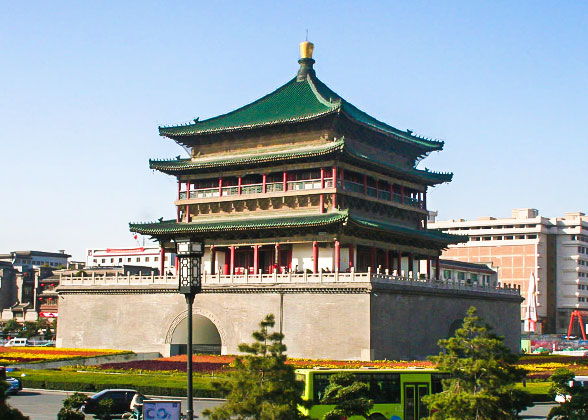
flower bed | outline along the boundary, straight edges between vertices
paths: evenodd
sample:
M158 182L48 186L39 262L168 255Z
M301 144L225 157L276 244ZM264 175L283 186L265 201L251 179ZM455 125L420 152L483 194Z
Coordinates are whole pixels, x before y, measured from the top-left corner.
M44 347L0 347L0 364L13 364L39 362L53 361L80 358L109 355L132 353L128 351L101 349L97 350L91 349L52 348Z
M522 357L517 364L527 370L527 376L529 379L540 380L546 380L559 368L566 368L572 370L577 375L588 375L588 357L578 356L552 355L527 355Z
M311 368L315 367L336 368L356 368L365 367L388 368L397 368L418 367L429 368L433 367L433 363L426 361L349 361L327 360L295 359L288 359L287 363L292 365L297 368ZM99 369L121 371L171 371L186 372L187 355L178 355L175 356L146 361L135 361L119 363L107 363L95 367ZM193 358L193 367L195 372L208 373L221 373L230 368L231 364L235 359L236 356L195 355Z

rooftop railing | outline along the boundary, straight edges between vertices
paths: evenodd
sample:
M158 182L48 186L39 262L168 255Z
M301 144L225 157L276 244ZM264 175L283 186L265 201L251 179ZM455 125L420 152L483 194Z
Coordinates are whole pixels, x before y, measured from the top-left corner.
M385 273L361 272L344 272L296 273L249 274L246 269L244 274L225 275L204 273L202 277L202 286L237 285L321 284L361 283L371 283L390 284L441 289L451 289L466 290L513 295L519 295L518 289L503 287L494 287L460 280L444 279L439 280L409 275L405 276ZM72 276L62 276L60 282L61 287L122 286L146 286L150 285L171 286L178 286L177 276L171 275L158 276L126 275L102 276L93 274L89 276L76 277Z

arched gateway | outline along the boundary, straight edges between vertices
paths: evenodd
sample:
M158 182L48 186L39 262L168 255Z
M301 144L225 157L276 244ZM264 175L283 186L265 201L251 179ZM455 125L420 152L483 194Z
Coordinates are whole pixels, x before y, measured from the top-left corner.
M193 313L193 325L192 329L193 341L193 352L205 354L221 354L222 350L224 331L219 326L219 321L210 313L201 309L195 309ZM170 355L182 354L186 354L187 332L187 311L183 311L172 322L166 334L165 343L170 346Z

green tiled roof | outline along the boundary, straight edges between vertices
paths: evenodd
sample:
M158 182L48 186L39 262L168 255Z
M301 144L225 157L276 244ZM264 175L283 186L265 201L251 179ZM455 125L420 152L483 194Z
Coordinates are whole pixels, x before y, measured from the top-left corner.
M448 234L434 230L420 230L399 226L383 221L377 221L354 215L350 217L350 221L362 227L370 228L380 230L391 232L400 235L410 237L417 237L445 244L467 242L467 236L461 235L454 235Z
M349 214L348 210L343 210L322 214L316 213L296 215L265 217L233 218L222 218L218 221L197 221L188 223L171 220L148 223L130 223L129 227L132 232L157 237L161 237L185 234L205 234L238 231L264 230L268 229L285 228L319 227L336 224L346 225L350 222L360 227L374 229L406 237L430 241L444 245L451 243L467 242L467 237L459 235L452 235L432 230L425 231L398 226L387 222L370 220L360 216Z
M302 82L294 78L278 89L258 100L226 114L200 121L196 119L192 124L159 127L160 135L176 139L183 137L219 132L228 132L278 124L294 123L318 118L335 112L343 114L356 123L360 124L401 141L422 147L426 150L442 150L443 142L420 137L415 135L410 131L399 130L374 118L343 99L312 74L308 74Z
M261 154L257 149L251 153L245 153L226 157L200 158L196 160L186 159L162 160L149 160L150 169L155 169L170 174L182 171L208 168L221 167L227 165L239 165L256 164L295 158L305 158L326 155L335 151L341 150L344 144L344 139L340 139L330 143L308 146L291 147Z
M296 215L267 217L229 218L225 218L218 221L199 221L188 223L172 220L150 223L129 223L130 231L145 235L159 236L181 234L194 234L212 232L258 230L278 228L305 227L317 227L346 222L348 215L346 210L322 214L316 213Z
M352 142L347 142L342 138L329 143L319 145L294 147L262 154L258 151L225 157L188 159L154 160L149 161L150 168L169 174L176 174L193 170L222 167L228 165L254 165L267 162L275 162L298 158L305 158L328 155L332 153L344 153L351 157L365 161L371 165L376 164L380 166L423 181L433 184L451 181L453 175L449 173L440 173L397 165L376 153L367 155L354 147Z

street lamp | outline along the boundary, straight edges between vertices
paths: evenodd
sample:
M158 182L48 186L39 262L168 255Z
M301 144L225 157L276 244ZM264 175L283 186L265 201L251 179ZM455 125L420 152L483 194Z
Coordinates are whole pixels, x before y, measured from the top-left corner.
M179 271L178 275L179 289L179 293L184 294L188 307L187 353L187 407L186 414L188 420L193 420L193 401L192 376L193 372L192 361L192 311L195 295L201 291L201 259L204 253L204 243L188 237L186 238L178 238L175 240L176 244L176 257L179 258Z

